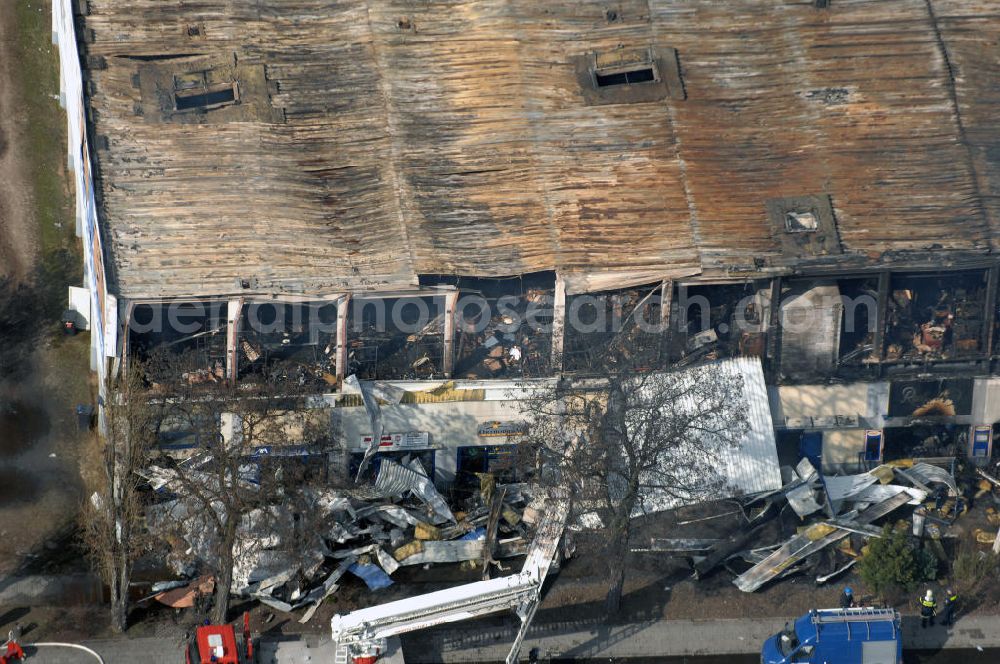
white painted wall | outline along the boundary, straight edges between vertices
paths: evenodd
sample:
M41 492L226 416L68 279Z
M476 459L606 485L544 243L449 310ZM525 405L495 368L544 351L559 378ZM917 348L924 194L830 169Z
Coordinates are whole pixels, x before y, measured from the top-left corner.
M83 247L86 282L92 301L90 318L92 349L92 367L99 373L99 391L104 396L107 358L117 356L116 337L108 339L109 327L117 334L117 304L108 294L104 271L102 241L98 220L87 133L81 64L77 44L71 0L52 0L52 35L59 52L61 101L66 109L68 137L68 165L74 177L76 200L76 216Z
M495 445L511 441L505 437L480 437L477 432L480 424L491 421L515 421L525 419L519 401L464 401L456 402L417 404L381 405L385 433L402 433L412 431L428 432L430 436L429 446L439 450L435 456L436 480L444 482L453 482L456 471L457 455L455 449L462 446ZM347 442L347 447L350 452L364 451L363 437L371 434L370 422L364 407L344 407L333 409L333 423L335 434Z
M846 465L846 469L853 473L858 462L858 454L864 451L865 435L866 429L843 429L839 430L831 430L823 432L822 460L824 473L829 474Z
M981 425L990 425L1000 420L1000 378L987 377L974 379L972 411L971 412L973 423Z
M769 393L772 416L776 426L782 427L787 420L795 420L807 418L831 418L837 416L865 418L868 423L868 428L881 428L888 410L889 394L889 383L885 382L875 383L855 383L838 385L793 385L773 386L769 389Z

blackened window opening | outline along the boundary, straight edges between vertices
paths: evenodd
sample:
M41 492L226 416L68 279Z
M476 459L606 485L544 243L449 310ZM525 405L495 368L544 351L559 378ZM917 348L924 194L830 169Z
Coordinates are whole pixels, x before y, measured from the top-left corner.
M598 87L606 87L619 85L634 84L655 81L655 74L652 67L643 67L645 68L630 71L602 74L596 72L596 81Z
M207 92L190 95L176 95L176 106L177 110L185 110L202 107L208 107L223 104L235 102L235 94L232 87L226 87L221 89Z

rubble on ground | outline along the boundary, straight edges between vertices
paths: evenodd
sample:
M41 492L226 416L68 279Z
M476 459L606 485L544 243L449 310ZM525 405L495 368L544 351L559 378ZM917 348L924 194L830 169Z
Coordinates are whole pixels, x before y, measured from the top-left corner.
M257 508L243 517L238 527L232 590L238 595L255 598L274 609L287 612L316 605L335 592L342 577L348 573L360 578L373 592L389 586L398 568L468 561L499 566L499 561L525 554L538 519L533 506L544 493L540 488L519 484L496 486L492 475L482 475L480 490L464 501L449 504L416 458L405 458L401 464L382 458L374 485L343 490L310 488L311 522L283 504ZM167 564L175 574L189 580L214 567L220 541L216 524L185 491L173 471L153 467L143 473L152 486L172 497L149 506L145 515L148 529L168 544ZM172 602L183 595L186 605L198 583L162 597Z
M863 473L841 476L824 476L804 457L795 468L781 467L784 484L780 490L743 499L740 506L741 524L726 535L716 528L710 531L703 525L716 514L676 523L669 537L652 537L648 546L637 546L632 550L689 559L698 579L722 567L734 575L733 583L744 592L753 592L774 581L798 573L814 573L818 584L842 575L861 558L866 541L883 533L877 523L886 518L901 528L901 519L907 519L907 530L927 547L942 555L941 539L960 537L971 531L954 523L968 511L971 500L991 494L1000 506L1000 479L981 469L966 472L957 481L954 460L903 460L877 466ZM986 510L987 526L972 532L980 543L1000 549L1000 514L995 507ZM797 525L790 537L775 521L779 515ZM733 517L731 510L720 516Z

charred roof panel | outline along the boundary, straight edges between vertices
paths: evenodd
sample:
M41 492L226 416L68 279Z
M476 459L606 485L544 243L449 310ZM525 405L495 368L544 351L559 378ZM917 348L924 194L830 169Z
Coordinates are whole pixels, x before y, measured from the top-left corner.
M575 288L643 283L664 275L786 268L809 259L789 255L767 211L767 201L813 195L829 197L843 254L835 259L876 262L883 253L939 249L985 252L996 235L998 167L992 83L996 76L997 2L933 1L931 13L925 0L851 0L817 12L811 3L769 0L713 0L596 2L589 0L446 0L417 4L403 0L260 0L256 3L90 0L88 55L107 64L90 72L95 132L110 139L98 155L104 219L119 292L128 297L227 294L249 279L253 290L321 292L399 288L415 283L419 273L495 276L558 269ZM658 53L673 54L665 94L604 96L600 105L590 105L579 78L579 62L620 51ZM185 88L150 118L143 72ZM201 91L187 92L191 60L231 66L233 75L205 74Z
M689 100L677 106L677 125L693 197L698 203L700 236L706 265L736 261L741 253L778 259L772 229L758 211L762 201L821 191L832 197L844 251L878 255L885 251L922 250L935 246L948 249L985 250L990 233L979 207L975 183L957 127L956 115L947 93L948 74L923 0L885 0L839 3L820 13L808 4L763 0L722 3L699 0L683 3L653 1L654 19L682 54Z
M961 116L963 137L969 147L971 160L977 176L979 193L992 229L991 239L994 249L1000 249L1000 114L996 113L1000 105L1000 87L996 84L1000 77L1000 1L935 0L929 6L934 13L948 65L953 75L953 84Z

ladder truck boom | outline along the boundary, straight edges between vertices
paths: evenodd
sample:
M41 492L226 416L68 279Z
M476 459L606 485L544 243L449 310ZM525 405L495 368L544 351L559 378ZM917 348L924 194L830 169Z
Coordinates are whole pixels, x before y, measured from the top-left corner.
M363 609L344 615L334 615L331 625L333 639L342 645L363 641L372 641L447 623L469 619L494 613L515 607L531 598L538 585L534 578L522 572L516 575L472 583L429 593Z
M345 648L355 664L373 664L384 650L385 638L434 626L478 617L513 609L521 620L521 627L506 662L516 662L522 641L539 602L541 589L559 545L569 513L570 502L566 491L551 490L520 574L476 582L358 610L345 615L335 615L331 620L332 640L337 644L338 662Z

